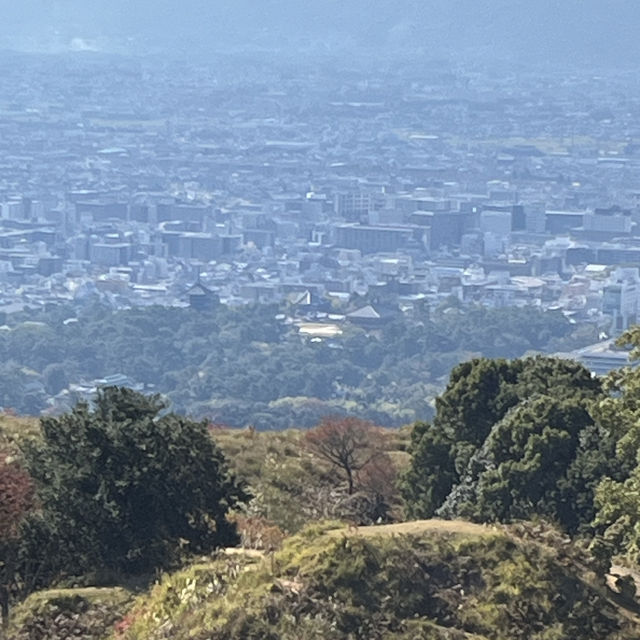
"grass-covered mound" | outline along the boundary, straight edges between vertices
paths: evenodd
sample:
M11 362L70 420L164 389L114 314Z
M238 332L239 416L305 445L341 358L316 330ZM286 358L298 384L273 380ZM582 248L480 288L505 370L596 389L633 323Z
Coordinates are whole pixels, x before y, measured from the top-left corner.
M78 588L76 589L56 589L33 594L14 610L7 634L8 640L59 640L69 638L75 638L79 640L102 640L108 638L113 632L115 624L119 621L129 605L133 596L123 588Z
M631 640L640 637L640 623L632 610L616 602L576 554L501 530L455 522L428 522L334 531L326 527L309 528L286 542L281 552L261 559L227 556L167 577L148 594L139 598L114 637L126 640L194 639L199 640L392 640L463 640Z

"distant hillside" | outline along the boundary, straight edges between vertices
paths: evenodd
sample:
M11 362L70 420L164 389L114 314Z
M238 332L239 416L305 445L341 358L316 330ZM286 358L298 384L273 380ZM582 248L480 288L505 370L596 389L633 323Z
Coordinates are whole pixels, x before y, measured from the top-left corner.
M118 0L85 2L81 0L24 0L20 3L5 3L0 9L0 37L9 35L24 38L25 42L36 42L36 37L57 34L61 45L74 39L134 38L136 47L151 42L167 49L179 42L189 52L245 46L292 48L315 42L324 42L328 51L343 51L348 47L363 48L387 54L396 50L421 50L434 57L455 53L487 59L523 61L557 66L578 64L619 66L631 63L639 51L637 32L640 14L636 0L539 0L535 2L516 0L333 0L295 2L291 0L185 0L138 0L134 3Z
M7 445L19 442L25 438L33 437L37 437L39 432L39 422L37 418L27 417L20 417L4 413L0 413L0 446Z

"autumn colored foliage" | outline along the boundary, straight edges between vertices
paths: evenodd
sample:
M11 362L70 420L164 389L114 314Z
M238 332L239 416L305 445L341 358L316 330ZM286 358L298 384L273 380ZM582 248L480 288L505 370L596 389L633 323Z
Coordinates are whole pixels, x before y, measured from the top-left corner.
M30 476L15 460L8 451L0 451L0 539L4 540L16 537L18 533L19 524L23 517L33 507L34 491Z
M327 417L322 420L318 426L308 431L306 435L307 444L313 452L330 463L345 474L347 482L349 495L353 494L356 487L356 475L382 454L380 430L371 423L355 417Z

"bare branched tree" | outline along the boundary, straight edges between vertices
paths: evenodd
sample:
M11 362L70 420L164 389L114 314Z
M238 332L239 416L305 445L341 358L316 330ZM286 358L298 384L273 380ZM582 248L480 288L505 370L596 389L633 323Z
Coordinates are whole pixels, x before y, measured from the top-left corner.
M317 455L325 459L345 474L348 485L348 494L353 495L355 488L355 480L357 473L378 457L382 453L379 430L372 423L353 417L326 417L318 425L306 433L306 442L310 449Z

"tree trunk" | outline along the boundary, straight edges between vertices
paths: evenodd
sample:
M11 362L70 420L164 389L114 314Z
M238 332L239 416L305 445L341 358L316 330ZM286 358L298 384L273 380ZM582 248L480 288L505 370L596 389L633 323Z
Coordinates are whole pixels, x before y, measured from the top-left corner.
M9 622L9 595L8 590L4 587L0 587L0 613L2 617L2 621L0 629L0 638L3 639L6 637L6 632Z
M348 480L348 495L353 495L354 491L354 487L353 474L352 470L350 467L346 467L346 471Z

